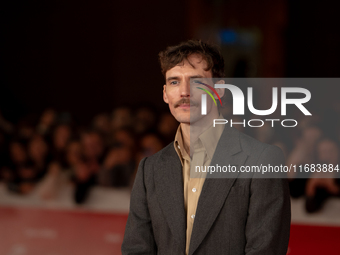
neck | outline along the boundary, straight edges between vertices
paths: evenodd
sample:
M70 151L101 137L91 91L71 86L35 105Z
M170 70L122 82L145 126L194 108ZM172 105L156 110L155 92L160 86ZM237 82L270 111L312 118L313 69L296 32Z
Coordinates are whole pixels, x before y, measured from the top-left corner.
M210 114L193 123L180 123L181 127L184 146L189 155L192 155L192 152L190 152L190 142L195 143L200 135L206 131L206 130L212 126L213 120L218 118L219 115L218 111L216 111Z

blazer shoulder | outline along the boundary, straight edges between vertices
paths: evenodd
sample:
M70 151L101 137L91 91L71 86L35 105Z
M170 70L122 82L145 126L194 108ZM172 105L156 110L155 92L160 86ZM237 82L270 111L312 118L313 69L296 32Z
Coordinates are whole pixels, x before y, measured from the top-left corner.
M174 142L172 142L159 151L151 156L148 157L148 161L151 162L157 162L160 158L165 156L168 155L172 154L174 152L176 153L174 146Z
M165 161L170 158L175 156L176 158L177 154L175 150L173 142L172 142L166 146L162 149L156 153L146 158L144 164L144 171L151 171L149 170L153 168L153 166L156 166L165 160Z
M249 155L253 155L255 154L259 157L270 157L268 156L280 157L280 158L284 157L283 154L282 150L277 146L264 143L239 131L240 138L240 142L242 149L245 153Z
M240 142L243 152L247 154L247 160L246 164L252 166L263 166L270 167L268 166L275 167L280 167L285 165L285 157L282 150L279 147L261 142L247 135L240 132ZM285 172L275 172L268 171L268 172L255 173L252 178L285 178Z

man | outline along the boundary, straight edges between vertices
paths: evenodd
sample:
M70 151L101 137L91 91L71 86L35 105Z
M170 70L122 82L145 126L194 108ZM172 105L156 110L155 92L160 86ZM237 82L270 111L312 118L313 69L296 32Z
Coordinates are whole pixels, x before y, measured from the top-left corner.
M122 254L213 254L282 255L286 254L289 239L290 221L290 202L287 182L283 179L241 178L241 173L232 174L229 178L196 178L190 177L190 165L241 165L284 164L283 154L280 149L259 142L226 125L205 125L220 115L212 100L207 101L206 115L200 114L201 108L200 97L204 91L197 89L190 90L190 79L208 79L214 77L224 77L224 60L217 48L200 41L188 41L177 46L171 47L160 53L160 60L166 83L163 88L163 97L173 115L180 123L174 142L152 156L144 159L140 162L131 196L130 210L122 248ZM221 89L215 89L220 98L225 92Z

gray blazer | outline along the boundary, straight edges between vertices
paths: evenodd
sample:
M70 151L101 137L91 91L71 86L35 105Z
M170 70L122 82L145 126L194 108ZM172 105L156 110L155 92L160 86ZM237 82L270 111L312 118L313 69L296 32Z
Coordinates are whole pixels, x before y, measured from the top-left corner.
M239 173L235 173L231 178L210 178L205 180L198 203L189 250L189 254L216 255L222 254L239 255L285 255L287 250L290 230L290 201L287 180L283 179L244 178ZM165 255L169 254L178 255L185 254L186 230L186 218L184 202L182 168L181 163L172 143L158 153L141 161L137 173L131 196L130 209L122 247L122 254L158 254ZM284 158L281 150L277 147L262 143L232 128L226 126L218 144L211 165L258 165L277 165L284 164Z

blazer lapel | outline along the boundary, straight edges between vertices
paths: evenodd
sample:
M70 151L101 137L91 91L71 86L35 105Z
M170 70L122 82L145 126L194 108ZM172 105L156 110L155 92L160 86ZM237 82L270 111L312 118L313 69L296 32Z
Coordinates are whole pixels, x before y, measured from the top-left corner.
M183 251L185 250L186 234L186 220L184 202L184 193L182 167L180 160L172 144L160 157L159 161L155 167L154 181L156 190L156 194L163 214L172 234L179 244Z
M189 251L189 255L193 254L205 237L215 220L223 206L231 188L239 173L235 172L230 174L226 179L225 175L224 178L207 178L204 183L201 194L199 199L194 222ZM241 149L239 138L239 131L226 126L217 145L213 158L210 165L213 166L217 164L221 166L235 165L239 166L243 164L247 158L247 156Z

